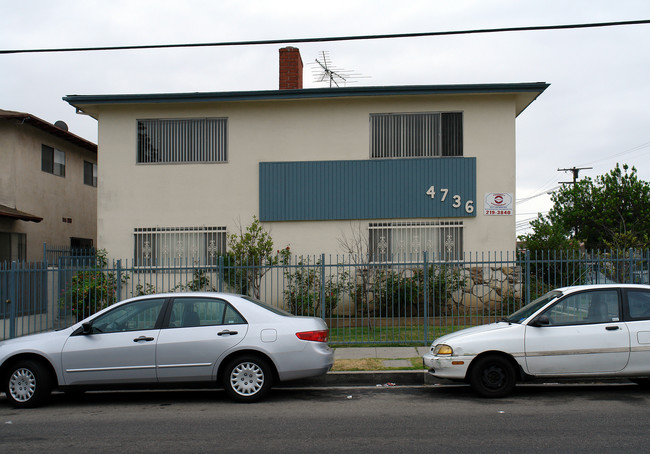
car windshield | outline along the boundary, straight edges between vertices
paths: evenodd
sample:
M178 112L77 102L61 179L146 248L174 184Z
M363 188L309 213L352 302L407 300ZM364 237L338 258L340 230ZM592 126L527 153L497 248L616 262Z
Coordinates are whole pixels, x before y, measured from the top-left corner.
M272 306L250 297L246 296L240 296L244 299L259 306L272 312L278 315L287 316L292 316L294 315L290 313L277 307Z
M548 303L556 299L563 294L559 291L551 291L533 301L512 314L508 317L503 320L510 323L520 323L529 317L540 309Z

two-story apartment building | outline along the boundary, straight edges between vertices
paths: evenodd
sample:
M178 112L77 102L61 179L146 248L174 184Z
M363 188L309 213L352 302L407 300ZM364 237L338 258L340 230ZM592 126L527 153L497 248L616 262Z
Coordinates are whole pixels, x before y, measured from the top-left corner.
M11 261L39 261L43 259L43 243L74 248L86 248L94 246L96 239L97 207L97 145L68 131L64 122L52 124L28 113L0 110L0 262Z
M116 258L135 258L136 264L161 264L172 258L210 264L226 247L226 236L249 224L256 215L272 235L277 248L290 245L294 254L341 254L341 239L360 236L374 260L409 259L428 251L430 257L460 258L467 252L515 250L515 120L549 85L545 83L520 83L463 85L375 86L352 88L302 89L302 61L296 48L280 49L280 90L263 91L98 95L73 95L63 98L80 111L98 119L101 174L98 197L98 244Z

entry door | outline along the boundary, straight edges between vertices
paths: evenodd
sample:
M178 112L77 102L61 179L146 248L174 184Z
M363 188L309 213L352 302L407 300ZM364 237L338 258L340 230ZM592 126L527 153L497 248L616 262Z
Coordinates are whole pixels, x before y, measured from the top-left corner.
M550 325L538 327L527 326L525 333L525 350L528 372L535 375L585 374L620 371L626 367L630 353L630 344L628 328L621 320L618 290L599 290L572 294L560 300L545 312L549 319Z
M152 383L157 381L155 364L156 344L161 329L156 329L165 300L161 299L143 300L120 306L103 314L92 321L92 333L73 335L67 340L62 352L62 365L66 385L78 385L132 383Z
M162 330L158 341L156 359L159 382L208 381L215 379L217 360L227 351L242 341L247 332L248 326L243 318L224 299L204 297L185 297L174 299L168 328Z

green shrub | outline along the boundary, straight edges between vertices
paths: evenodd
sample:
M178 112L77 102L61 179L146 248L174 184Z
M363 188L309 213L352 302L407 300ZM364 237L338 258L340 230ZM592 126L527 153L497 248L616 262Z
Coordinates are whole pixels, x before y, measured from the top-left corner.
M106 250L101 249L96 252L95 262L94 266L75 273L69 284L62 293L59 302L61 308L72 313L78 321L83 319L117 302L119 295L117 295L118 279L124 284L129 278L123 272L119 277L115 271L109 271L107 267L108 262Z
M306 265L302 259L298 261L294 272L289 264L289 255L285 254L283 258L285 282L284 297L285 303L293 314L300 315L308 315L330 317L337 307L346 290L348 278L347 272L338 272L334 275L328 275L323 282L322 277L322 263L318 259L313 266Z

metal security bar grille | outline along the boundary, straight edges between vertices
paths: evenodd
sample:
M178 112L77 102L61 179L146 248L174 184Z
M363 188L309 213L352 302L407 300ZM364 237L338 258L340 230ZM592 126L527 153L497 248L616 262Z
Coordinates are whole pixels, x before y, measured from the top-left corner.
M157 227L153 228L134 228L135 260L135 266L170 266L215 265L219 256L226 252L226 227L188 227L184 228L164 227Z
M432 260L460 260L463 254L463 221L442 221L438 222L370 223L369 225L369 244L370 258L372 262L399 262L421 260L425 251Z
M227 118L212 118L210 119L156 119L138 120L137 162L142 164L157 163L194 163L227 162Z
M371 158L379 158L427 157L444 156L462 156L462 113L418 113L396 114L391 113L387 114L370 114L371 143Z

